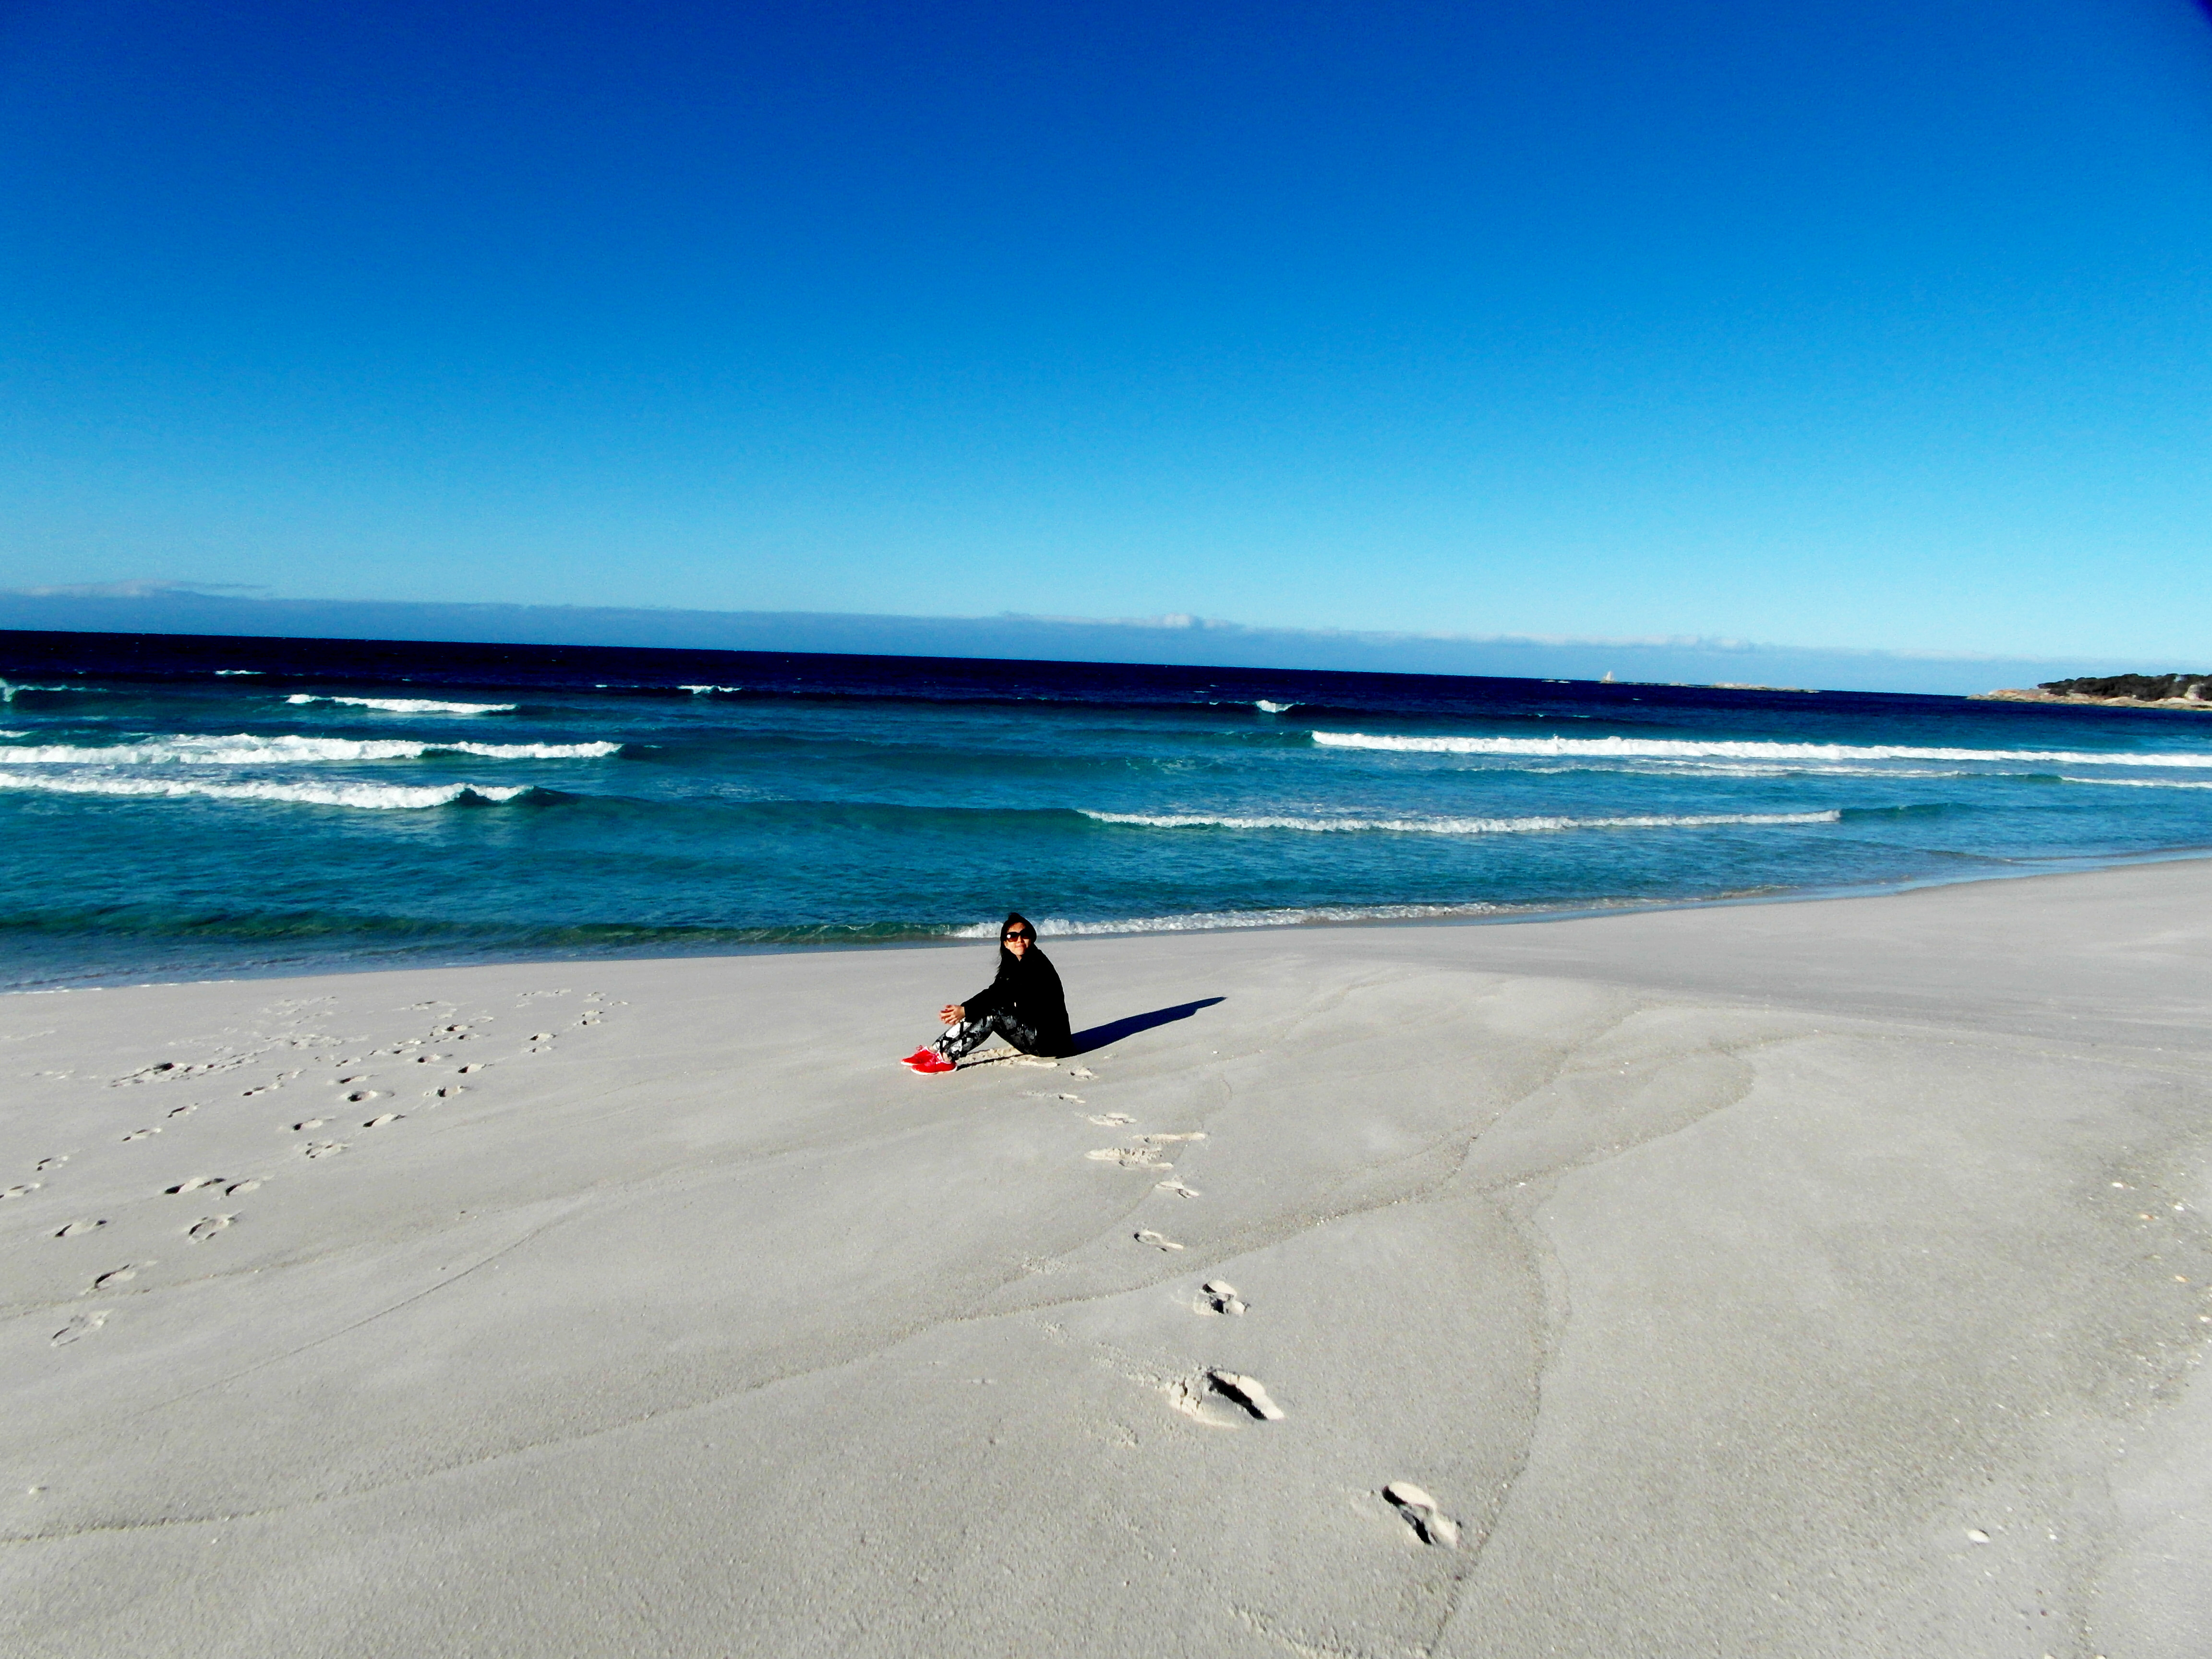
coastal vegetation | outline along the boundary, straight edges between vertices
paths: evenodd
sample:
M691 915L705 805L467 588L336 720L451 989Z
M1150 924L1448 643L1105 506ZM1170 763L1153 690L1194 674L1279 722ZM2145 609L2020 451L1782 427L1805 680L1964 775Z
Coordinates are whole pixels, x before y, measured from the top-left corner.
M2008 689L1984 694L1989 699L2026 702L2051 702L2133 708L2212 709L2212 673L2172 673L2161 675L2129 674L2103 677L2085 677L2042 683L2032 690Z

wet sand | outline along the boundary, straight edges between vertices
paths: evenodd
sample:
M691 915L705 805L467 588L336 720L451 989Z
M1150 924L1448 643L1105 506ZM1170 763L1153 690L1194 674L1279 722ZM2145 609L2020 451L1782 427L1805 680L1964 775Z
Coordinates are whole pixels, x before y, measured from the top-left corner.
M1856 898L1497 927L1404 927L1050 941L1079 1027L1119 1027L1104 1047L1054 1066L1000 1060L926 1079L896 1067L940 1005L988 977L988 947L435 970L0 997L0 1648L13 1655L1188 1654L2187 1656L2212 1620L2212 1399L2195 1379L2212 1321L2212 860Z

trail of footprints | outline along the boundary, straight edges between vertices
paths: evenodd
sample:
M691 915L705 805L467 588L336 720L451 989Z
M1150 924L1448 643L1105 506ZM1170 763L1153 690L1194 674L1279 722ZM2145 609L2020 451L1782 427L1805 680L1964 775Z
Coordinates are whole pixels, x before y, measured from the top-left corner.
M1201 1417L1207 1395L1231 1401L1256 1422L1282 1422L1288 1417L1259 1378L1224 1368L1208 1368L1200 1383L1182 1377L1167 1385L1170 1399L1186 1414ZM1380 1488L1384 1501L1423 1545L1455 1550L1460 1545L1461 1528L1434 1497L1413 1482L1393 1479ZM1091 1150L1085 1155L1090 1161L1165 1174L1174 1167L1161 1154L1176 1145L1206 1140L1203 1130L1138 1134L1127 1144ZM1207 1317L1243 1316L1250 1308L1233 1285L1215 1278L1204 1282L1191 1305L1194 1312ZM1131 1235L1136 1243L1165 1253L1182 1253L1185 1245L1147 1226ZM1121 1111L1083 1113L1085 1121L1097 1127L1133 1128L1136 1120ZM1172 1177L1157 1182L1154 1190L1186 1199L1201 1197L1200 1192ZM1086 1103L1073 1093L1028 1091L1028 1096L1081 1105ZM1087 1079L1096 1074L1080 1067L1074 1074Z
M327 1083L343 1090L340 1104L361 1109L394 1092L399 1084L386 1078L384 1087L374 1087L384 1071L410 1065L452 1068L451 1075L481 1074L492 1061L457 1054L459 1043L483 1040L496 1015L479 1014L466 1019L449 1018L428 1033L323 1062L332 1069ZM349 1048L364 1040L311 1032L265 1041L257 1050L224 1053L207 1061L155 1063L110 1080L111 1087L134 1086L185 1079L201 1079L250 1064L279 1049L333 1050ZM264 1176L188 1176L161 1189L163 1195L244 1197L264 1185ZM115 1266L92 1276L82 1295L117 1291L158 1261L149 1257ZM50 1338L51 1346L62 1348L103 1328L116 1310L104 1308L77 1314ZM214 1240L242 1220L235 1210L202 1215L181 1228L183 1239L196 1245ZM192 1100L170 1109L160 1121L118 1135L119 1145L149 1140L210 1103ZM48 1232L56 1240L88 1237L111 1225L108 1217L80 1215ZM333 998L281 1001L266 1013L293 1016L295 1027L316 1013L327 1013ZM251 1100L281 1090L307 1074L304 1065L239 1091L239 1098ZM310 1138L295 1145L295 1152L311 1162L348 1151L346 1139ZM600 1025L611 1000L597 992L586 994L576 1028ZM541 1030L526 1035L521 1054L551 1054L559 1033ZM406 1121L406 1113L385 1109L357 1120L362 1131L380 1129ZM422 1099L432 1107L465 1093L467 1085L439 1082L423 1091ZM282 1126L294 1134L308 1135L333 1125L333 1118L310 1115ZM42 1179L0 1187L0 1200L26 1198L47 1186ZM38 1161L33 1174L58 1175L71 1155L59 1154ZM570 994L566 989L524 993L518 1006ZM457 1012L450 1003L415 1004L413 1012ZM415 1080L428 1081L438 1073L414 1073Z

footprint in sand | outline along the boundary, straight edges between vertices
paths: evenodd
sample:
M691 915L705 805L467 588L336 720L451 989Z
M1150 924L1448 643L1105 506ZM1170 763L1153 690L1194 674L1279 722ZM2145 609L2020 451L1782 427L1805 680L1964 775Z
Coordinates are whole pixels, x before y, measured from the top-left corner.
M313 1142L301 1148L303 1156L311 1159L317 1159L343 1152L347 1147L347 1144L340 1142Z
M209 1176L191 1177L166 1189L167 1193L173 1195L192 1192L206 1187L222 1184L228 1177Z
M124 1086L151 1081L191 1075L216 1069L216 1063L212 1062L193 1065L184 1065L175 1062L161 1062L112 1080L111 1086Z
M1385 1485L1383 1494L1425 1544L1456 1549L1460 1538L1460 1529L1456 1522L1443 1514L1436 1500L1419 1486L1405 1481L1393 1481Z
M378 1097L380 1092L373 1090L362 1090L349 1093L345 1097L349 1103L362 1103Z
M78 1315L51 1337L51 1346L58 1347L75 1341L101 1328L109 1316L108 1310Z
M160 1127L153 1127L130 1133L119 1138L122 1142L126 1143L143 1139L161 1133Z
M435 1091L434 1097L440 1099L453 1098L465 1091L465 1086L456 1085L441 1087Z
M1151 1229L1143 1229L1134 1233L1133 1237L1136 1241L1166 1252L1181 1252L1186 1248L1182 1244L1171 1240Z
M88 1288L88 1294L108 1289L135 1278L141 1267L149 1267L155 1264L150 1261L144 1263L128 1263L94 1278Z
M403 1115L394 1112L386 1112L364 1121L362 1127L366 1129L381 1127L398 1120Z
M1121 1168L1162 1171L1171 1170L1173 1166L1161 1160L1156 1150L1148 1146L1096 1148L1085 1153L1087 1160L1114 1163Z
M481 1071L484 1066L485 1062L472 1062L458 1067L459 1073L468 1074Z
M82 1236L94 1231L108 1224L106 1218L81 1218L70 1221L52 1235L58 1239Z
M11 1200L25 1197L42 1187L44 1183L33 1182L9 1187L0 1190L0 1200Z
M327 1121L319 1118L311 1118L295 1122L290 1126L294 1133L304 1133L324 1127Z
M1216 1389L1243 1404L1255 1418L1270 1421L1284 1420L1285 1414L1269 1395L1267 1389L1256 1378L1221 1370L1214 1370L1208 1374Z
M167 1116L172 1119L191 1115L198 1109L197 1103L188 1103L171 1109Z
M258 1189L263 1183L259 1178L248 1178L228 1185L225 1189L225 1195L235 1196L247 1194Z
M40 1159L34 1166L34 1172L45 1172L54 1170L69 1161L68 1154Z
M1181 1181L1172 1179L1157 1183L1155 1189L1169 1193L1180 1198L1193 1199L1202 1195L1200 1189L1192 1188Z
M226 1214L204 1218L186 1230L186 1237L195 1242L204 1242L233 1225L235 1217Z
M1096 1127L1129 1127L1136 1121L1127 1115L1118 1113L1087 1115L1086 1121Z
M1205 1314L1240 1316L1246 1312L1248 1305L1241 1298L1235 1287L1225 1281L1216 1280L1206 1282L1202 1287L1198 1311Z
M1079 1067L1071 1068L1070 1076L1077 1079L1094 1079L1097 1074L1088 1067Z
M1205 1131L1167 1133L1152 1133L1142 1136L1141 1139L1149 1145L1164 1146L1182 1142L1197 1141L1208 1139Z

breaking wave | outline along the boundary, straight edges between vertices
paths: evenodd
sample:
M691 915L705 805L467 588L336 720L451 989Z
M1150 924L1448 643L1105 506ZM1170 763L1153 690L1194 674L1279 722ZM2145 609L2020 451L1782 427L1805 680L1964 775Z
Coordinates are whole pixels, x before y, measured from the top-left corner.
M49 693L62 694L80 692L95 689L79 686L64 686L14 684L0 678L0 703L12 703L20 693Z
M514 703L471 703L429 700L318 696L302 693L288 696L286 702L295 706L323 702L367 708L385 713L423 714L431 714L471 715L498 712L512 712L520 707Z
M1431 904L1327 905L1242 911L1209 911L1089 922L1048 917L1036 922L1040 939L1280 927L1322 923L1364 923L1392 921L1432 920L1522 914L1543 908L1535 905L1473 902ZM995 938L1002 923L993 921L945 929L937 937L989 939Z
M529 786L491 787L469 783L416 787L337 782L313 784L263 781L216 782L180 779L88 777L0 772L0 789L67 794L150 798L190 798L276 802L372 810L417 810L451 805L465 800L500 804L544 794Z
M1181 814L1121 814L1085 810L1083 816L1102 823L1164 829L1211 828L1239 830L1285 830L1305 832L1376 832L1450 836L1542 833L1588 830L1804 825L1840 822L1840 811L1775 814L1649 815L1592 817L1542 816L1505 818L1450 817L1407 818L1304 817L1283 816L1242 817Z
M611 742L561 744L340 739L294 736L262 737L247 734L214 736L181 734L152 742L100 746L58 745L0 746L0 764L140 766L169 764L234 766L415 759L441 754L463 754L490 759L579 759L607 757L621 752L623 745Z
M2062 777L2059 781L2068 783L2130 787L2199 790L2212 789L2212 782L2166 780Z
M2174 754L1989 750L1887 745L1858 745L1720 740L1710 741L1608 738L1597 738L1390 736L1315 730L1311 737L1316 746L1401 752L1567 757L1835 762L1904 760L1969 763L2014 762L2185 768L2212 767L2212 753Z

